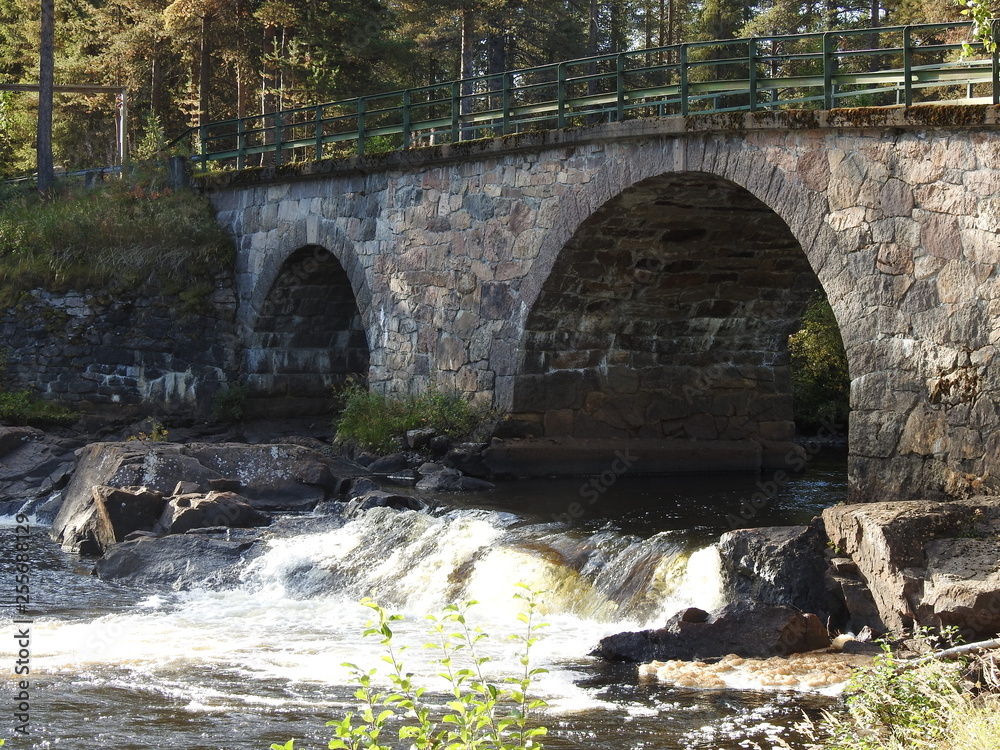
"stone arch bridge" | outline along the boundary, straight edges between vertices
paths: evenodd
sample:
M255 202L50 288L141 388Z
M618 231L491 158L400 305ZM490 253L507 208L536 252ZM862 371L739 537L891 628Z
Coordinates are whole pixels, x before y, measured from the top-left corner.
M940 497L998 488L1000 473L1000 375L995 361L1000 330L1000 141L997 107L930 106L907 108L725 114L643 120L469 142L378 156L236 172L202 179L221 220L237 239L239 320L245 351L242 374L256 391L308 402L349 371L367 373L371 387L388 392L417 391L432 384L465 392L499 409L518 430L538 438L522 457L528 461L545 444L574 447L600 470L613 460L612 445L628 445L653 468L791 468L802 459L788 443L795 437L786 342L816 289L825 289L842 331L851 374L850 472L853 499ZM846 434L847 425L829 425L830 433Z

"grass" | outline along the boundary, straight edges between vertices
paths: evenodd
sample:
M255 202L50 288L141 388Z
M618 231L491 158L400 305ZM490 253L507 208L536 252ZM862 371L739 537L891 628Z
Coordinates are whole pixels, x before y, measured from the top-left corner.
M952 662L931 661L911 669L900 669L901 662L886 651L871 669L860 672L854 678L847 701L848 717L828 716L818 728L826 738L817 748L824 750L903 750L907 748L922 748L926 750L1000 750L1000 698L993 680L986 678L995 670L987 656L983 662L968 664Z
M152 283L163 286L182 286L232 264L234 252L231 240L216 222L210 204L192 191L172 191L150 178L134 182L113 181L95 189L63 188L44 201L32 191L9 188L0 195L0 306L12 306L30 289L39 288L54 292L100 290L113 292L139 289Z
M0 424L20 426L29 425L43 426L57 424L70 424L80 417L78 413L56 403L39 399L31 395L29 391L23 390L12 391L0 390Z
M462 395L448 393L432 388L419 395L393 396L372 392L358 385L349 385L343 393L343 408L336 424L337 431L336 440L340 443L351 443L365 450L386 453L401 449L401 439L407 431L420 428L431 428L438 434L457 439L470 435L489 415L472 407Z

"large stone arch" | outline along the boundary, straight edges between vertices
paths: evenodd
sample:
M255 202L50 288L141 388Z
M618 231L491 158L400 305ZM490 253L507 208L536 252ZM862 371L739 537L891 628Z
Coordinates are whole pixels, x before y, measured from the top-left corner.
M269 273L261 275L261 282L251 300L252 310L245 334L244 375L256 411L281 414L320 414L331 406L331 388L352 377L366 378L370 367L371 349L354 283L345 268L335 255L320 245L306 244L289 253L271 256Z
M638 181L603 204L578 225L551 268L524 324L522 371L515 382L512 408L519 419L536 422L545 436L581 438L670 439L685 441L752 442L763 447L762 462L781 466L795 437L786 341L796 328L805 306L820 284L801 246L782 218L741 186L706 172L670 172ZM740 453L736 464L745 468L745 454Z

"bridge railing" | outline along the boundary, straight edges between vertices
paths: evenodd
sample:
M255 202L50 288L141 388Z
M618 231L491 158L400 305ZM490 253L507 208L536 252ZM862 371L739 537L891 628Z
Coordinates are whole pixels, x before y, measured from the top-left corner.
M971 39L971 21L688 43L587 58L207 124L190 130L177 140L191 139L195 161L240 168L338 156L360 155L555 128L561 128L642 117L795 108L830 109L839 106L880 106L954 100L1000 103L1000 64L997 52L987 53L982 43ZM993 40L1000 43L1000 22L993 21ZM961 54L970 47L976 56L970 59Z

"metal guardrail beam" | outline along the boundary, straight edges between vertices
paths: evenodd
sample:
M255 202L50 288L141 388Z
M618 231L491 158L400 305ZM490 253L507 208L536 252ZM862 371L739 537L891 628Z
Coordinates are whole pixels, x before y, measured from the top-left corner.
M833 108L839 104L882 106L972 98L978 86L979 96L1000 105L1000 65L997 54L988 55L980 42L970 42L971 21L688 43L577 59L543 66L212 123L191 129L174 141L192 140L195 162L242 168L251 164L273 164L370 153L640 117L787 108ZM974 60L951 60L969 44L984 56ZM1000 42L1000 22L993 22L994 41Z

